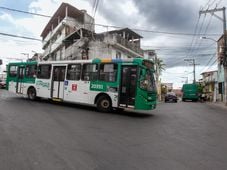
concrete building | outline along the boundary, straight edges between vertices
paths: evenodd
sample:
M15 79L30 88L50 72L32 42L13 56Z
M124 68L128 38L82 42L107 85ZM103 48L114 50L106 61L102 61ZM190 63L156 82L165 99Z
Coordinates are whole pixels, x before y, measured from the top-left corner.
M71 5L66 3L62 3L48 23L44 29L41 35L43 42L43 60L69 60L82 59L105 58L126 58L143 57L143 51L140 47L140 41L142 36L127 28L96 34L94 28L94 18L87 14L85 10L79 10Z
M173 83L162 83L162 85L166 86L167 90L167 92L171 92L173 89Z
M87 14L85 10L79 10L71 5L66 3L62 3L50 20L42 32L41 35L43 42L43 51L44 49L43 58L45 60L63 60L69 57L74 58L79 58L83 56L76 56L70 55L70 51L76 52L75 49L70 49L71 46L77 47L77 51L81 51L86 48L87 38L89 36L91 37L92 33L94 33L94 20L91 16Z
M144 58L147 59L154 60L155 58L156 57L157 57L156 51L151 49L148 49L144 50Z
M218 101L224 102L224 98L225 94L224 90L225 86L224 73L223 61L224 63L224 34L218 39L217 44L217 48L218 64L218 81L217 79L218 83ZM226 35L227 37L227 34Z
M207 101L215 102L219 100L218 87L218 71L210 71L208 72L204 72L200 75L202 75L202 82L201 82L204 88L203 89L203 94L204 92L207 99Z

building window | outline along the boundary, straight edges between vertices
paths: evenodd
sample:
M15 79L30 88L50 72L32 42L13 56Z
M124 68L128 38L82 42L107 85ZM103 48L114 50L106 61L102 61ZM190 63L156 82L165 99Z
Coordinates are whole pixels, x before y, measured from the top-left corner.
M55 52L53 55L53 59L52 57L53 61L55 61L57 60L57 54Z
M121 59L121 52L117 51L116 54L116 59Z
M223 88L224 83L220 82L219 84L218 82L218 92L219 94L223 94L224 93Z

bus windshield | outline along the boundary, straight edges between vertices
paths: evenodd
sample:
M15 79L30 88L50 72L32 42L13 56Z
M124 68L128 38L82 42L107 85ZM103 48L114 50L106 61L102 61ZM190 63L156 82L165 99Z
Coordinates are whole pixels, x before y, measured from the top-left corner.
M140 81L140 88L144 90L151 91L156 91L156 87L153 73L150 69L143 70L145 71L145 74L142 70L142 73Z

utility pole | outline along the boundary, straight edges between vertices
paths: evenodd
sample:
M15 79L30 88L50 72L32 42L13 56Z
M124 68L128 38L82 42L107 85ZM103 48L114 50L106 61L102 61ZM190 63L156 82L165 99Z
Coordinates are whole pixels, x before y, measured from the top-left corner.
M197 83L196 82L195 68L196 65L200 65L195 63L195 59L184 59L184 61L188 61L191 62L192 61L191 65L193 65L193 84Z
M225 10L226 8L224 7L222 8L217 8L209 10L203 10L205 11L201 10L199 11L199 15L209 13L212 15L213 15L217 18L223 22L223 30L224 46L224 60L223 64L224 70L224 88L225 86L224 90L225 96L224 94L225 102L224 100L226 107L227 105L227 49L226 44L227 46L226 40L227 42L226 37L226 15ZM222 11L223 13L223 18L222 18L215 14L215 12L219 12L217 11Z

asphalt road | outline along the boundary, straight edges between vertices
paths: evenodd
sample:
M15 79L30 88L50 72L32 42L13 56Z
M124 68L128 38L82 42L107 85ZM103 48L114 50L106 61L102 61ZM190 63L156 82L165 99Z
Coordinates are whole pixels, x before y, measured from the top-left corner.
M11 94L4 90L0 90L0 169L5 170L113 170L161 170L165 169L172 170L189 170L227 169L227 111L221 108L203 103L182 102L176 103L162 103L158 105L157 109L152 111L148 114L143 114L126 112L116 113L99 113L94 108L69 104L56 104L43 100L33 102L21 97Z

